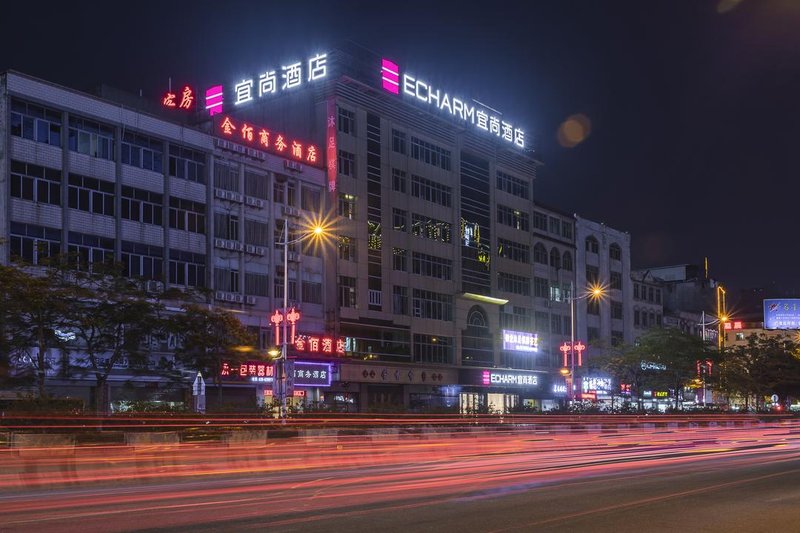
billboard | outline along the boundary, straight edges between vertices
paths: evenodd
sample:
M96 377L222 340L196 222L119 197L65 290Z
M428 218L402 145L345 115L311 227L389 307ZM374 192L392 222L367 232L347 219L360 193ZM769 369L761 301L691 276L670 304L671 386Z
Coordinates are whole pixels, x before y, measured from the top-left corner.
M764 329L772 330L791 329L800 329L800 299L785 298L781 299L764 299Z

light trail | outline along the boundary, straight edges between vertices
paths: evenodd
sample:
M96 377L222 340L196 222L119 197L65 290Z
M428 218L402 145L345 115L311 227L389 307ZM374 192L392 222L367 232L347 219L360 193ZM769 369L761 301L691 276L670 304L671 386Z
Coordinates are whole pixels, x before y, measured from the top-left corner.
M189 527L197 522L214 523L231 516L241 519L261 517L273 524L313 523L327 516L359 516L373 509L405 509L445 502L484 500L510 494L568 485L576 488L608 475L629 482L658 479L677 469L712 474L733 467L785 462L787 472L796 470L800 453L800 424L786 420L750 427L693 427L654 431L650 428L618 428L568 434L556 425L547 430L523 428L474 434L455 427L431 434L329 435L265 440L248 444L204 443L129 446L123 445L19 449L7 448L0 450L0 516L5 530L60 530L64 524L80 520L83 532L98 531L111 522L120 530L150 527ZM595 513L606 512L614 506L597 506Z

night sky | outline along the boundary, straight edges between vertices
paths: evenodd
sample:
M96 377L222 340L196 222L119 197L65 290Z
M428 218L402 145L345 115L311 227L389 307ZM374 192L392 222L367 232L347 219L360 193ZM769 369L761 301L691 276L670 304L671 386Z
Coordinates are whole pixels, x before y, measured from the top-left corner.
M9 68L86 91L101 82L158 98L171 76L175 83L230 83L273 62L308 56L347 38L396 61L441 88L481 100L525 127L543 164L534 189L537 200L632 233L632 267L710 262L712 276L734 288L765 287L769 293L800 295L797 206L800 196L800 176L796 144L800 139L800 0L683 0L476 2L217 2L79 2L56 10L20 1L4 8L0 46L0 70ZM575 114L586 117L569 122L559 138L561 124ZM590 125L589 135L582 139L580 124Z

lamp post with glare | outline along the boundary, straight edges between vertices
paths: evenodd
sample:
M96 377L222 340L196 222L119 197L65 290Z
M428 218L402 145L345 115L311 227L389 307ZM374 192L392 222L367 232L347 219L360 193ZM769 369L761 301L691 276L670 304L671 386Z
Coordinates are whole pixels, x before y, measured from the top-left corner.
M289 241L289 222L288 218L284 218L283 251L284 273L283 294L283 318L282 322L283 328L280 346L279 358L276 361L276 370L274 380L280 380L280 384L278 390L281 404L280 411L280 418L285 419L287 413L286 382L287 384L286 368L288 341L287 337L288 319L287 321L288 303L288 285L289 281L288 270L288 258L289 246L297 243L310 237L317 238L323 237L326 230L319 222L310 231L303 234L297 238ZM268 353L277 355L278 351L271 351Z
M595 283L590 286L585 294L578 296L574 296L574 284L570 281L570 297L568 298L570 305L570 359L569 374L571 378L570 388L568 397L570 401L574 401L575 395L574 386L575 374L575 301L587 298L595 300L603 297L605 293L603 286Z

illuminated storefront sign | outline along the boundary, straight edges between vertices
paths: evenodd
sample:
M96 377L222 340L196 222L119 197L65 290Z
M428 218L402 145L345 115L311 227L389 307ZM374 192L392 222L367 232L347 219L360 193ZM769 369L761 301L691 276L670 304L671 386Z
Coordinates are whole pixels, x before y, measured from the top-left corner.
M800 311L798 308L800 303L800 299L764 299L764 329L800 329Z
M346 352L346 342L344 338L336 338L328 336L312 335L299 335L294 340L293 344L295 351L314 354L343 356Z
M671 397L670 396L668 391L654 391L653 393L653 397L661 399L667 398Z
M274 132L263 127L244 121L233 121L230 116L226 116L217 124L217 132L224 138L234 140L240 143L306 164L322 168L322 155L316 145L305 143L281 133Z
M253 382L265 382L270 383L274 381L275 371L275 364L262 361L250 361L242 363L235 363L223 362L219 377L224 379L245 380ZM295 386L330 386L332 377L332 367L330 363L295 361L290 360L292 364Z
M235 363L223 362L220 374L221 378L232 379L247 379L251 381L262 382L272 382L274 378L274 367L272 363L268 363L261 361L249 361L242 363Z
M304 61L298 61L283 65L278 69L268 69L260 73L257 77L245 78L233 85L234 102L236 106L298 88L305 84L317 81L327 76L327 54L317 54Z
M482 372L482 384L486 386L497 385L538 386L538 376L533 374L526 374L515 372L506 372L500 371L486 370Z
M612 389L612 382L611 378L605 377L582 377L582 393L594 392L604 394L608 394Z
M293 397L305 397L306 395L306 391L302 390L295 390L291 393ZM265 389L264 392L265 396L273 396L274 392L270 389Z
M475 100L468 101L451 95L408 73L401 73L399 65L383 57L381 64L381 83L384 90L390 93L398 95L432 106L456 119L470 124L476 129L494 136L519 148L525 148L525 132L504 119L501 113Z
M174 93L171 89L163 95L161 103L164 108L173 108L186 110L190 110L194 109L195 99L194 91L189 85L184 86L180 92Z
M503 346L503 350L530 352L538 352L538 334L525 332L506 330L502 330Z
M307 386L326 387L331 385L332 373L332 365L328 363L308 362L300 361L294 361L293 370L295 386Z
M666 365L659 363L647 361L641 361L640 366L641 369L644 370L663 371L667 369Z
M727 330L739 330L743 329L743 323L740 321L734 321L732 322L726 322L724 325L724 329Z

